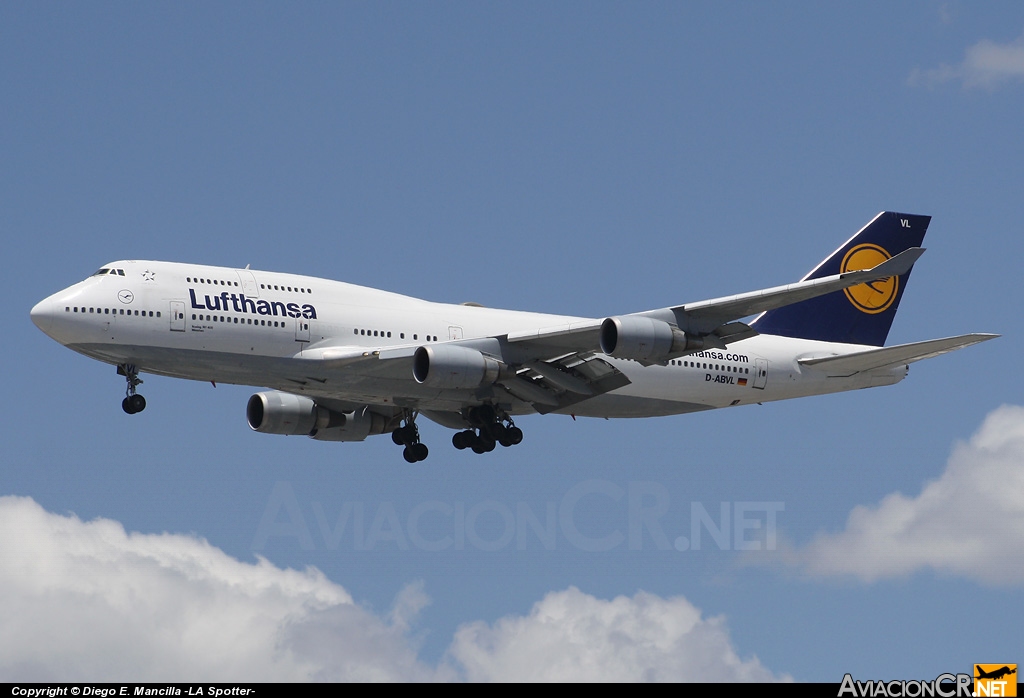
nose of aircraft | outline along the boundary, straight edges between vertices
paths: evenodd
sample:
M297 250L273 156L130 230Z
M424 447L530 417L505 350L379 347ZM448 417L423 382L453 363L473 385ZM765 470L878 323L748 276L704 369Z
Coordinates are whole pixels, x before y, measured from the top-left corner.
M48 334L53 322L53 303L51 297L39 302L31 309L30 314L32 321L39 329Z

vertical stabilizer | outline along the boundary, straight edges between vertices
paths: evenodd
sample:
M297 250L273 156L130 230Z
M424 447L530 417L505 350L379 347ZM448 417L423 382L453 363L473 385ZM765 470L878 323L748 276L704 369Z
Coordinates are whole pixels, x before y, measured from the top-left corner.
M880 346L884 344L910 275L909 271L902 275L861 285L766 312L750 324L758 333L825 341ZM871 268L911 247L920 247L932 217L891 212L882 212L802 279L809 280L841 273Z

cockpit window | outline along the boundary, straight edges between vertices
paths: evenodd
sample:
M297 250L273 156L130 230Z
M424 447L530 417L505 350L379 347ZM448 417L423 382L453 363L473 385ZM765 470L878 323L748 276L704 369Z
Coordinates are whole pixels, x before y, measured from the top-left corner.
M93 274L93 276L105 275L109 273L111 269L107 268L102 268Z

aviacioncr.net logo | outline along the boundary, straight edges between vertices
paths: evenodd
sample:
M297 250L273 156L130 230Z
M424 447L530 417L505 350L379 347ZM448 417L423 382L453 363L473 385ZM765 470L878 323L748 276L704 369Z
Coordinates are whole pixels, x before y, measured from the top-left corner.
M874 314L880 313L889 308L895 299L899 286L899 277L893 276L844 289L845 295L855 307L865 313ZM882 247L872 244L860 244L849 250L842 260L841 273L870 269L890 259L891 255Z

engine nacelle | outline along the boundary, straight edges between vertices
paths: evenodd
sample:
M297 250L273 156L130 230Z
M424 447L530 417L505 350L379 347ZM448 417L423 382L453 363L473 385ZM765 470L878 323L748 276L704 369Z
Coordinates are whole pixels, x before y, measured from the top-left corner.
M317 404L311 398L279 391L260 392L251 396L247 404L246 415L250 428L257 432L284 435L311 435L319 430L344 426L347 419L346 415L335 412Z
M602 323L600 335L600 344L602 352L612 357L651 363L658 363L694 351L699 351L704 348L705 343L700 337L691 337L678 328L659 320L643 316L621 316L608 318Z
M331 412L334 422L329 426L317 429L309 436L315 440L328 441L363 441L368 435L384 433L388 424L388 419L382 415L371 411L367 405L350 413L340 414Z
M439 389L474 389L483 385L493 384L508 372L505 364L474 349L455 345L439 344L419 347L415 352L413 366L413 376L417 382L426 386Z
M309 435L316 427L318 409L315 401L302 396L276 391L253 394L249 399L246 410L247 422L252 430L263 433L286 435Z

